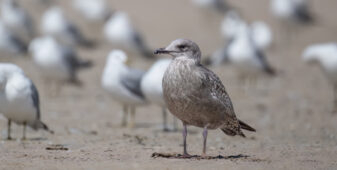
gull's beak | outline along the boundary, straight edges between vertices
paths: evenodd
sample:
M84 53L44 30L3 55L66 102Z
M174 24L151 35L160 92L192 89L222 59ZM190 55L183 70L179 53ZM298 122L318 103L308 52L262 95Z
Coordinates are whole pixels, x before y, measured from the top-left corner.
M170 52L171 51L169 51L164 48L158 48L160 49L156 49L154 52L154 54L166 54Z

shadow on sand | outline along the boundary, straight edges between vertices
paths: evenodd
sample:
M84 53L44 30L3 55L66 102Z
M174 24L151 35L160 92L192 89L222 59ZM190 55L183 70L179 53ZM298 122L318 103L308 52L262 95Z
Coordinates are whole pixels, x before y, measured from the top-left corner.
M160 153L154 152L151 157L154 158L160 158L177 159L190 159L203 160L201 159L210 160L216 160L220 159L231 160L237 160L244 159L246 160L251 157L248 155L239 154L237 155L224 156L220 155L216 156L208 156L192 155L187 157L183 155L175 153L174 154L166 153Z

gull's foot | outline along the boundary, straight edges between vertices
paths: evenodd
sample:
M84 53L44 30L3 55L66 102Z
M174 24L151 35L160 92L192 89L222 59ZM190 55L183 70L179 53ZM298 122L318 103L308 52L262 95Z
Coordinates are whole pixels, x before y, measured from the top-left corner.
M163 130L163 132L170 132L170 129L168 127L164 127Z
M11 141L9 140L13 140L14 139L10 136L8 136L7 139L7 140Z
M126 122L122 122L120 126L122 127L126 127L127 125L127 123Z
M194 154L194 156L187 153L185 153L181 155L177 155L181 158L183 158L188 159L196 156Z

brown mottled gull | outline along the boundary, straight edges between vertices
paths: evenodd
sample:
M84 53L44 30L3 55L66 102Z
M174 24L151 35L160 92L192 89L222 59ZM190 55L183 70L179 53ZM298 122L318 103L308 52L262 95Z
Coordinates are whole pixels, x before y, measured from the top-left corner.
M232 136L238 135L245 137L244 133L241 130L255 131L255 129L236 118L233 106L224 86L218 76L200 64L201 52L197 44L189 40L183 39L177 39L171 43L168 47L158 49L154 52L157 54L168 54L172 56L173 60L170 64L164 75L163 82L163 92L169 111L182 121L184 128L183 132L184 144L184 148L183 155L189 157L186 148L187 125L191 125L204 128L203 135L203 156L206 156L206 150L207 130L220 128L225 134Z

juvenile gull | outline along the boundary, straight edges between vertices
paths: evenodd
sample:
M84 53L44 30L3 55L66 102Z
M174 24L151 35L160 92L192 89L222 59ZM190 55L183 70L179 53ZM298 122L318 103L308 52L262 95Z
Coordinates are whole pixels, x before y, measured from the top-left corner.
M82 33L77 26L67 19L64 14L61 8L57 7L51 7L44 13L42 18L41 25L41 29L44 34L53 36L53 37L57 39L61 42L68 45L79 45L85 47L91 47L94 45L92 41L88 40Z
M104 27L104 35L107 40L112 44L134 52L136 52L148 58L153 58L154 56L152 51L148 46L143 39L142 35L133 27L127 14L123 12L117 11L113 13L110 18L106 23Z
M37 38L31 41L29 46L29 50L32 56L34 61L40 70L43 75L48 79L59 81L66 81L80 85L79 84L81 83L77 76L77 71L80 69L89 67L92 65L91 61L84 61L80 60L75 52L71 47L60 45L54 38L50 36L43 37Z
M141 89L145 96L147 100L148 101L161 107L163 112L163 130L168 132L169 128L167 124L167 107L165 103L163 95L162 82L163 77L165 72L171 61L171 59L160 59L152 65L150 69L146 72L142 79L141 84ZM173 131L177 129L176 118L174 117Z
M114 100L120 103L123 107L123 113L122 126L127 126L127 116L130 111L131 119L129 126L131 128L133 128L135 123L135 107L141 105L146 104L145 98L141 90L141 80L144 74L143 71L130 68L126 65L127 60L127 56L123 51L119 50L114 50L109 53L107 60L101 80L102 86L106 91L110 93Z
M220 128L225 134L232 136L239 135L243 137L245 136L241 129L252 131L256 131L253 128L236 118L232 103L221 81L216 74L200 64L201 56L201 52L197 44L189 40L183 39L177 39L171 43L168 47L159 49L154 52L157 54L168 54L172 56L173 60L164 74L163 83L163 88L164 98L169 109L176 117L182 121L184 128L183 132L184 146L183 155L189 157L186 147L187 125L191 125L204 128L203 135L203 155L206 155L207 130Z
M7 53L16 54L22 54L27 52L27 45L17 36L15 34L11 32L11 30L6 27L2 20L0 20L0 51L9 52Z
M4 22L5 25L13 32L15 32L15 34L20 36L20 38L25 40L28 41L32 39L35 33L34 30L34 24L30 16L24 9L20 7L16 0L4 0L1 5L1 17Z
M5 63L0 63L0 111L8 120L8 134L7 139L12 139L10 134L11 130L11 123L12 121L18 124L23 124L23 139L27 138L26 137L26 127L27 125L35 130L42 129L47 131L53 133L40 119L41 119L39 104L39 97L38 92L35 86L31 80L27 78L21 68L13 64Z
M309 63L319 63L321 67L327 78L333 86L334 88L334 112L337 112L337 45L334 41L333 43L328 43L311 45L305 49L302 55L304 61L308 62Z

